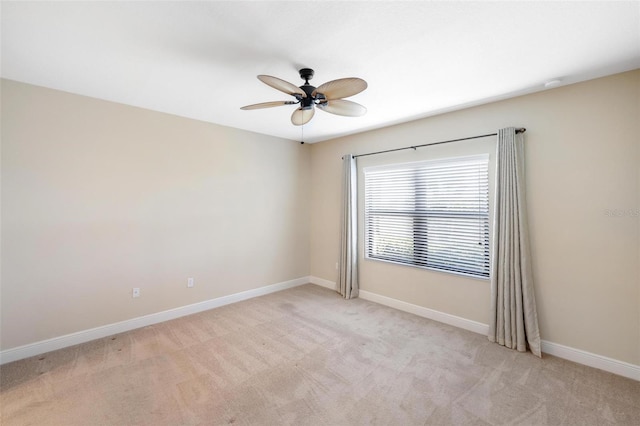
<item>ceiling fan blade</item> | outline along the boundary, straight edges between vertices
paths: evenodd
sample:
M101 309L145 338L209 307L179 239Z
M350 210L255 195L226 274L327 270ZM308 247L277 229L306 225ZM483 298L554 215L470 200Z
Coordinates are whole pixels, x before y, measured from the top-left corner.
M299 102L291 101L271 101L273 102L268 102L249 105L241 107L240 109L245 110L249 110L267 108L285 105L289 105L296 104Z
M293 84L283 80L276 77L265 75L258 75L257 78L264 83L274 88L290 95L299 95L304 98L306 97L306 93L301 89Z
M323 111L338 115L356 117L364 115L367 111L366 107L354 102L347 100L339 99L331 100L326 102L322 102L316 105Z
M292 113L291 120L293 124L298 126L303 125L309 122L314 115L315 111L315 108L306 109L298 108Z
M363 79L357 78L345 78L341 79L333 80L323 84L316 88L312 94L314 96L317 94L322 94L329 100L338 99L351 96L361 92L367 88L367 83Z

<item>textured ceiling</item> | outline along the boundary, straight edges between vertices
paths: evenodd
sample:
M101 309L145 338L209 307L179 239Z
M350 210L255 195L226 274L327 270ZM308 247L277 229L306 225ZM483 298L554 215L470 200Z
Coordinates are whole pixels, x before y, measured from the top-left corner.
M368 81L369 89L349 99L367 106L368 114L356 118L336 116L318 110L311 122L304 126L304 141L316 142L503 98L545 89L544 82L559 78L567 84L640 67L640 2L301 2L1 2L1 74L5 78L298 141L303 131L289 122L294 106L248 111L238 109L243 105L276 100L287 100L288 96L260 82L255 75L269 74L301 86L298 69L306 66L315 69L314 86L341 77L360 77Z

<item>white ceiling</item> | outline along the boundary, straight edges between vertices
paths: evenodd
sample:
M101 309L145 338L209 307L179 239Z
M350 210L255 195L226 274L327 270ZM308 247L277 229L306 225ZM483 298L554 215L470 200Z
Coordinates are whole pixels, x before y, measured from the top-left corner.
M243 105L290 98L255 79L258 74L269 74L301 86L298 69L306 66L315 69L314 86L341 77L360 77L368 81L369 89L349 99L367 106L368 112L364 117L342 117L319 111L304 129L304 142L316 142L503 98L545 89L544 82L558 78L568 84L640 67L640 2L356 2L300 1L278 2L5 2L1 6L1 75L5 78L294 140L301 139L301 128L291 125L290 116L296 106L247 111L238 109Z

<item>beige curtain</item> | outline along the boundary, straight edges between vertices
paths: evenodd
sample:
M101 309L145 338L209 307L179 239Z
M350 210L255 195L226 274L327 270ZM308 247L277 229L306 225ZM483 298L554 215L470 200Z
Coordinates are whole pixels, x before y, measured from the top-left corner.
M540 339L533 283L526 208L524 173L524 143L522 134L516 134L515 128L506 128L498 131L496 171L496 189L495 193L491 266L491 306L492 312L488 337L490 341L524 352L528 346L532 353L541 358Z
M357 177L356 160L353 155L349 154L343 157L343 193L341 227L340 256L339 275L339 291L342 296L347 299L356 298L358 295L358 280L357 269L358 265L357 240Z

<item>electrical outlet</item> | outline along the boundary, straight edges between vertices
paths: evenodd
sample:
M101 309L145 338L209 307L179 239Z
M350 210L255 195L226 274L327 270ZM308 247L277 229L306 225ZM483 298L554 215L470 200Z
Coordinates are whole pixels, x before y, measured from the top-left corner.
M335 269L338 270L339 268L339 264L337 261L335 264Z
M190 278L192 277L188 278L187 285L188 288L192 288L194 285L194 278Z
M140 288L133 288L132 293L132 297L135 298L139 297L140 295Z

